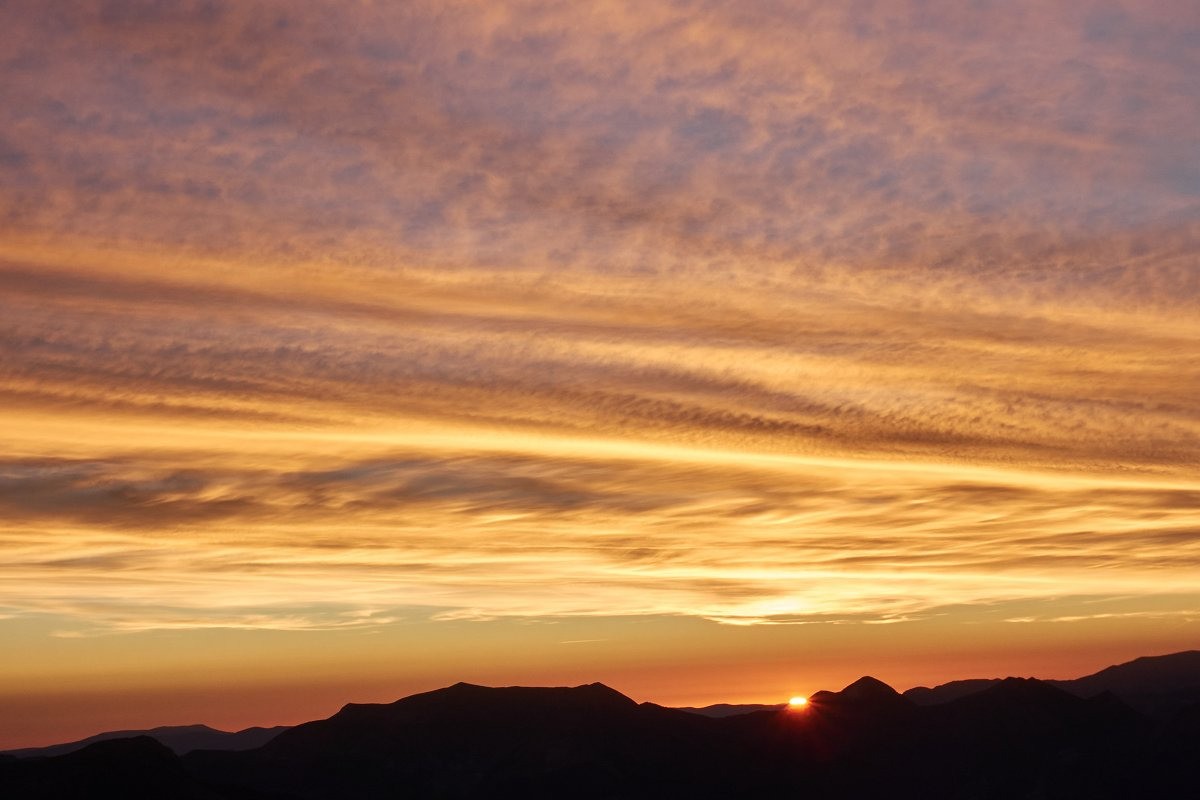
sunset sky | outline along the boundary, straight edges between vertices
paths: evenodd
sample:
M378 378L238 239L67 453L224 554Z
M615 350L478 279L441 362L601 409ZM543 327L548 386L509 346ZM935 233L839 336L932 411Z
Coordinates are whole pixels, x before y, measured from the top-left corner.
M1200 648L1200 5L1192 0L1065 1L535 0L396 2L8 0L0 15L0 748L64 741L109 729L201 722L228 729L326 717L346 702L385 701L452 683L563 685L597 681L663 705L779 701L871 674L898 687L1004 674L1073 677L1137 656Z

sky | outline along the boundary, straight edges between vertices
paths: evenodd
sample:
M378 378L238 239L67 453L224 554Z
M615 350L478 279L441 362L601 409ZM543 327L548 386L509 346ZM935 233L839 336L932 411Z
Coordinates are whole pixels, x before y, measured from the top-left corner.
M0 3L0 717L0 748L52 743L111 729L201 722L229 729L326 717L346 702L379 702L453 683L559 685L601 681L637 699L672 705L781 701L871 674L898 687L1010 674L1069 679L1133 657L1200 647L1200 6L1191 1L898 0L833 3L771 0L293 2L266 0L8 0Z

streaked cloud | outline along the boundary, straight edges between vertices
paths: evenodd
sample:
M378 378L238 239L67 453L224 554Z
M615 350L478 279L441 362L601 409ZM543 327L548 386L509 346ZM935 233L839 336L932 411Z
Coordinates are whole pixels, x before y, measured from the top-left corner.
M9 555L7 605L60 614L68 611L120 629L203 626L278 627L361 625L395 618L387 609L426 607L439 618L637 614L697 615L732 623L907 619L953 604L1053 599L1065 593L1117 596L1150 592L1190 596L1200 559L1196 520L1200 487L1139 479L1097 478L990 471L953 477L942 467L895 467L748 455L722 463L686 460L678 449L646 450L637 458L547 456L535 445L528 453L411 453L304 470L261 467L235 471L201 468L179 471L172 455L155 462L17 462L0 470L0 509L11 523L2 542ZM327 597L337 597L344 610L329 613Z

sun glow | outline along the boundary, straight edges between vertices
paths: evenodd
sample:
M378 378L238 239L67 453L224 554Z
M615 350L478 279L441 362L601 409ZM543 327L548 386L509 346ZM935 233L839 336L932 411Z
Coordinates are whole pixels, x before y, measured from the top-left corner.
M808 698L804 696L794 696L789 699L788 704L789 708L793 710L799 710L805 708L808 704Z

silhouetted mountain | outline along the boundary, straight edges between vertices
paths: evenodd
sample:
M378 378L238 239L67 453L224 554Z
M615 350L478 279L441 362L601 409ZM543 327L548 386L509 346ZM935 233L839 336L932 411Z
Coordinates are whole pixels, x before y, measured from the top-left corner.
M765 709L718 718L636 702L601 684L564 688L491 688L462 684L380 705L348 705L332 717L290 728L259 748L243 751L196 750L181 758L147 737L99 743L67 756L0 762L0 797L143 797L224 800L324 800L328 798L690 798L976 798L980 800L1105 800L1189 797L1200 787L1200 703L1184 706L1164 722L1142 715L1109 691L1084 699L1048 682L1015 678L989 682L987 688L943 703L921 706L874 678L865 677L836 692L816 692L805 709Z
M706 790L713 784L728 785L730 758L740 748L722 736L719 721L632 700L599 683L572 688L489 688L460 683L448 688L409 697L388 705L349 705L329 719L297 726L258 750L241 753L195 752L186 759L196 771L223 783L284 791L302 798L465 797L568 797L595 798L625 796L636 786L639 796L712 795Z
M891 687L875 678L867 676L859 679L838 692L818 691L809 698L809 705L805 710L789 712L807 749L813 757L819 760L833 759L846 753L870 748L885 741L890 737L901 735L911 722L916 707Z
M1124 692L1144 692L1156 687L1166 690L1188 689L1200 687L1200 651L1185 651L1167 655L1141 657L1132 661L1108 667L1090 675L1069 681L1049 681L1057 685L1070 685L1073 692L1096 694L1102 691L1111 691L1117 694Z
M237 794L210 790L187 772L179 758L169 748L149 737L139 737L98 742L66 755L17 759L0 763L0 796L22 800L102 800L106 798L129 800L227 800L254 797L247 793Z
M925 710L921 735L910 741L907 757L918 763L934 758L944 793L962 792L966 796L985 798L1031 797L1134 797L1129 791L1137 776L1123 755L1129 753L1146 727L1139 715L1109 695L1087 701L1041 681L1009 677L984 690Z
M96 742L117 739L125 739L141 736L148 736L166 746L179 756L198 749L231 750L247 750L262 746L289 727L281 726L268 728L254 727L235 732L225 732L203 725L184 726L165 726L147 730L114 731L98 734L82 740L43 747L6 751L6 755L20 757L57 756L76 751Z
M833 700L838 703L851 705L857 708L881 711L908 708L911 704L892 687L881 681L869 676L864 676L846 687L840 692L833 695L827 692L818 692L817 702Z
M1112 693L1143 713L1165 719L1170 717L1189 704L1200 702L1200 651L1187 651L1168 655L1144 657L1118 665L1109 667L1091 675L1069 681L1050 681L1055 685L1083 697L1088 697L1107 691Z
M902 694L917 705L933 705L950 701L981 691L998 683L1000 679L967 679L953 681L930 688L922 686L909 689Z
M1130 706L1146 714L1165 720L1186 705L1200 701L1200 651L1186 651L1174 654L1139 658L1133 661L1109 667L1085 677L1069 680L1051 680L1044 682L1086 699L1108 691ZM999 683L1001 679L974 679L949 682L932 688L916 687L905 692L905 696L919 705L939 704L982 691Z
M676 707L677 710L713 718L723 718L763 711L777 711L785 708L787 704L729 704L722 703L701 707Z

